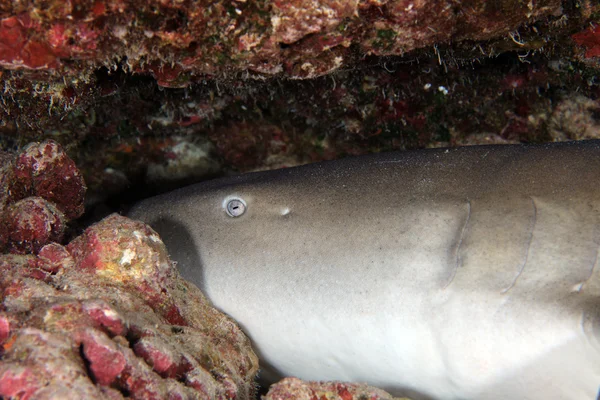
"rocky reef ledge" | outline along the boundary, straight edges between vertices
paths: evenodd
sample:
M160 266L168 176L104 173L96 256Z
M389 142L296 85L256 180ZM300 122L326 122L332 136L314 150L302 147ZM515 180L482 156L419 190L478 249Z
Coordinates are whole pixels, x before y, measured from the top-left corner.
M75 165L55 142L29 144L17 157L5 153L1 154L0 183L1 243L4 253L0 255L0 361L0 398L25 399L250 399L256 394L255 376L258 370L258 360L247 338L233 321L213 308L198 288L182 279L167 254L164 244L155 232L146 225L115 214L90 227L66 244L62 244L68 221L82 215L85 186Z

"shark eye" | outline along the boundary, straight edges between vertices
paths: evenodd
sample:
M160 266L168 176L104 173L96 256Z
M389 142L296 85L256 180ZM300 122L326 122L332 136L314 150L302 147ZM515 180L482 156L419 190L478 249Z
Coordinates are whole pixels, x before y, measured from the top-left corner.
M234 198L229 200L228 201L225 208L227 213L230 217L239 217L244 214L246 210L246 206L245 202L241 199L238 198Z

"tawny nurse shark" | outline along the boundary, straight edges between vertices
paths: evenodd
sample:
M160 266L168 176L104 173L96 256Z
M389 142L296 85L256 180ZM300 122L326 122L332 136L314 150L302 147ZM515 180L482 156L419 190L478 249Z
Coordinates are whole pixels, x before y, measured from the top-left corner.
M597 399L600 381L600 141L558 144L472 147L379 154L267 172L253 173L198 184L141 202L130 215L151 224L161 235L184 277L198 285L217 308L233 317L251 338L262 362L264 380L271 381L285 375L311 380L363 381L394 393L429 399Z

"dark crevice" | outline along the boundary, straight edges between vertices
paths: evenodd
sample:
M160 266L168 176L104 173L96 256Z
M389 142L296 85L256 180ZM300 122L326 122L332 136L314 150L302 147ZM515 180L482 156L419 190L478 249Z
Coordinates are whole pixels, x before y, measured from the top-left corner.
M172 326L171 328L171 332L174 334L180 334L184 333L184 328L179 326Z
M84 367L89 378L92 382L93 384L97 385L97 381L96 381L95 377L90 368L91 364L85 355L84 349L84 345L82 343L79 347L79 350L80 356L84 364Z
M142 334L137 332L135 332L135 330L130 328L127 333L126 332L125 338L129 344L129 346L132 350L137 343L138 343L142 336Z

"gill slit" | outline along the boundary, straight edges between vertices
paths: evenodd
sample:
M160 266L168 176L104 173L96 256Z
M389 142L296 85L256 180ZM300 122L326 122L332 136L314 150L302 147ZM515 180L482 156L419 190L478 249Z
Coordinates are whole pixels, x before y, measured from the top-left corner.
M579 285L577 292L581 292L582 291L584 286L590 279L592 277L598 262L598 255L600 251L600 246L596 248L596 250L595 257L590 270L589 274Z
M455 264L452 275L449 280L444 286L443 289L446 289L453 281L457 273L458 269L462 263L462 260L460 255L460 251L470 219L471 215L471 204L470 200L467 200L467 215L461 231L458 243L455 251L456 253L456 257Z
M511 289L515 286L517 281L522 274L525 268L528 261L531 246L537 221L537 206L533 197L529 197L532 203L533 209L533 214L531 226L530 233L526 250L523 262L518 272L513 281L507 288L502 290L501 293L505 294Z

